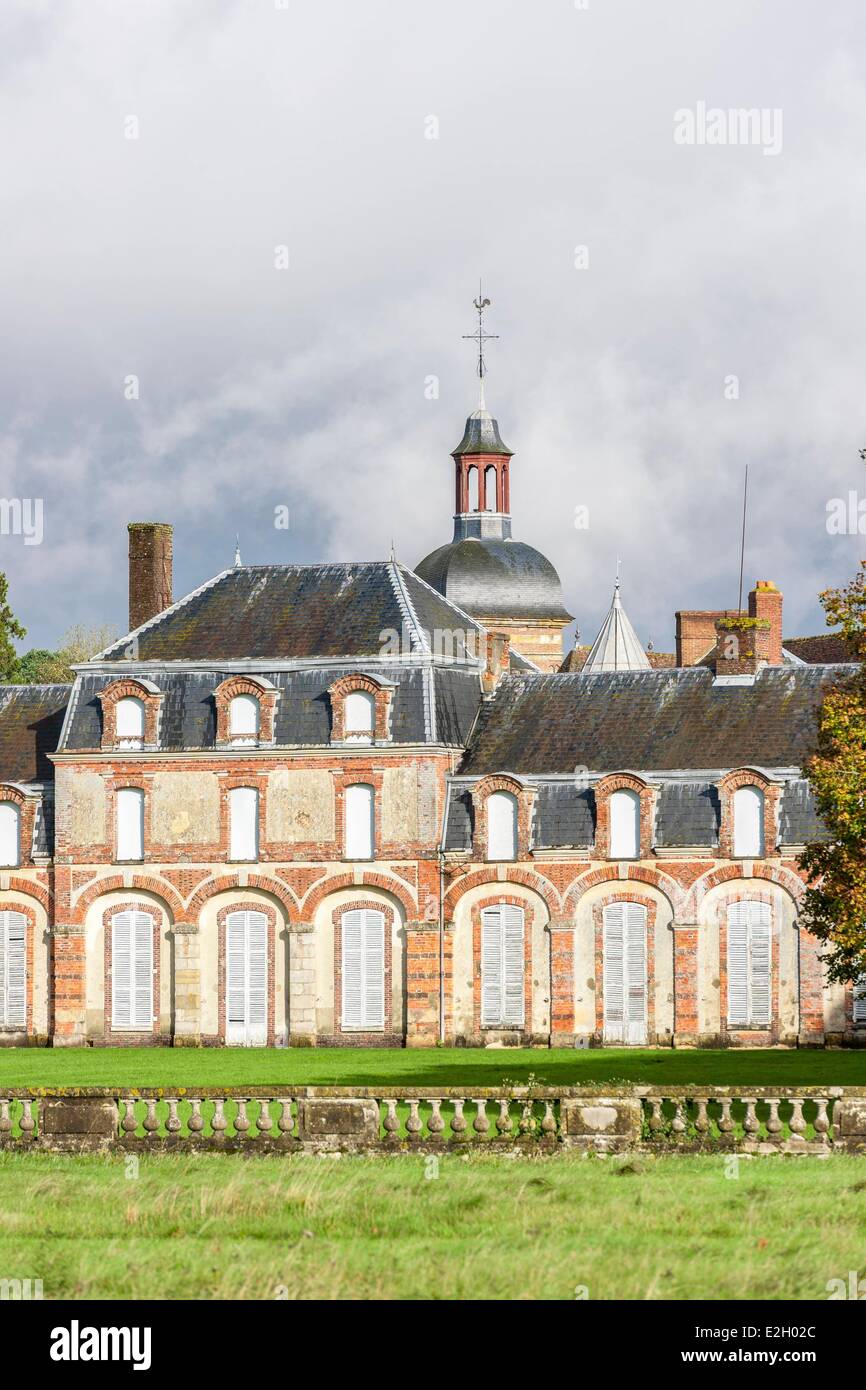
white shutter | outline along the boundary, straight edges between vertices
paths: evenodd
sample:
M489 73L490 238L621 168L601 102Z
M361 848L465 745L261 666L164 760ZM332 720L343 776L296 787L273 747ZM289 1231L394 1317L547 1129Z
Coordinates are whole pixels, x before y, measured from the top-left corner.
M866 1023L866 974L859 977L854 983L853 1004L853 1022L856 1024L862 1024Z
M366 691L353 691L346 695L343 708L344 720L344 734L347 741L371 743L374 727L374 697Z
M346 1030L382 1031L385 1020L385 921L383 913L375 910L353 910L343 914L341 924L342 948L342 1028Z
M501 904L483 909L481 916L481 1026L523 1027L525 1014L524 995L525 960L524 951L524 910L512 904Z
M116 1029L129 1029L132 1025L132 949L133 915L130 911L113 915L111 922L112 941L112 1027Z
M112 942L111 947L112 973L112 1028L151 1032L153 1027L153 919L148 913L129 911L116 914L111 919Z
M122 747L134 748L140 747L144 736L144 703L135 697L124 697L118 701L115 710L115 733L118 744Z
M235 861L255 861L258 857L258 792L256 788L242 787L230 788L229 797L230 840L230 860Z
M119 861L134 861L143 859L144 833L144 792L137 788L120 788L117 793L117 857Z
M733 799L734 830L733 841L733 853L735 857L763 858L764 848L763 842L764 796L760 788L753 786L745 786L736 790Z
M603 943L604 1036L607 1042L625 1041L626 1000L625 991L626 944L625 904L612 904L604 910Z
M0 802L0 867L17 867L20 862L20 816L19 807L13 802Z
M772 979L771 918L769 904L750 901L732 903L728 910L728 1022L731 1027L767 1028L771 1025L772 1011L771 983Z
M226 920L226 1041L249 1045L262 1045L267 1042L268 974L268 926L266 913L254 911L240 911L229 914Z
M482 909L481 974L481 1026L498 1026L502 1021L503 942L502 937L501 910L498 906Z
M259 735L259 702L253 695L245 694L234 697L229 703L229 736L233 741L254 744Z
M637 794L628 790L619 790L610 795L609 805L610 843L609 854L611 858L624 859L635 859L639 857L639 839L640 803Z
M502 952L504 989L503 1010L503 1022L511 1027L522 1027L524 1023L524 981L525 969L524 946L524 911L513 905L504 904L501 909L503 929L503 948Z
M515 797L507 792L493 792L487 800L487 860L514 860L517 856L517 802Z
M374 788L366 784L351 784L345 790L345 858L351 860L370 859L374 857L375 834L374 829Z
M645 1043L647 1028L647 950L646 909L639 904L625 904L625 926L626 968L624 974L624 983L626 1003L626 1016L625 1041L637 1044Z
M0 1026L8 1028L26 1028L26 920L23 914L11 911L0 912Z
M132 914L132 985L132 1026L143 1031L151 1031L153 1026L153 972L154 968L153 953L153 919L146 913L137 912Z

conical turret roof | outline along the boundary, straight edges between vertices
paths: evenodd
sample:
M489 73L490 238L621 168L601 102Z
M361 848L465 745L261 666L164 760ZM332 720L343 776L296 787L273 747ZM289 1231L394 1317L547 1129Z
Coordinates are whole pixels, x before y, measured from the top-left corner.
M619 579L617 579L611 606L581 672L587 674L602 672L636 670L651 670L651 664L621 603Z

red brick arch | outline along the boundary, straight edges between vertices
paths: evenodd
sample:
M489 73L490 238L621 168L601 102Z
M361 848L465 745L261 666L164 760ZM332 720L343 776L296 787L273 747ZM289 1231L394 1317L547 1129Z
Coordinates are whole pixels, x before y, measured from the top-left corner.
M628 863L626 878L621 877L618 867L609 865L595 869L579 877L569 888L564 896L564 907L571 903L573 910L587 891L598 884L616 883L625 888L629 883L644 884L654 888L668 900L675 917L680 916L685 897L683 890L674 878L652 867L637 863Z
M549 881L530 871L516 866L506 865L504 878L498 877L495 871L491 872L490 868L476 870L460 877L447 891L444 901L445 916L450 918L458 902L467 892L476 887L489 885L491 888L505 890L508 884L520 884L536 892L544 901L552 919L560 913L560 898L558 892Z
M363 887L373 887L378 888L390 894L399 901L406 915L407 920L414 918L417 913L417 903L415 898L408 890L408 886L401 880L374 871L366 871L362 874L360 884L352 874L340 874L321 880L309 890L301 905L304 920L310 921L323 901L335 892L347 889L359 890Z
M53 893L46 887L34 881L12 876L9 881L9 889L4 891L12 892L31 897L40 903L49 915L49 921L51 914L51 905L53 898Z
M186 909L186 920L195 924L203 907L208 900L224 892L240 890L258 890L276 898L282 906L289 921L297 921L299 916L297 899L287 884L277 879L256 874L248 874L245 883L241 883L239 874L229 874L209 879L199 887L193 895Z
M753 860L751 877L743 876L741 863L735 862L712 870L695 881L686 895L684 917L688 920L695 920L700 904L711 890L723 884L735 881L747 886L757 880L772 883L788 893L798 907L806 889L806 884L794 871L781 865L773 865Z
M159 877L142 874L134 874L130 882L125 882L123 875L113 875L96 880L83 890L74 903L71 914L73 924L84 925L87 911L94 901L108 893L115 891L132 892L148 892L160 898L165 905L173 922L185 921L186 917L182 900L171 884Z

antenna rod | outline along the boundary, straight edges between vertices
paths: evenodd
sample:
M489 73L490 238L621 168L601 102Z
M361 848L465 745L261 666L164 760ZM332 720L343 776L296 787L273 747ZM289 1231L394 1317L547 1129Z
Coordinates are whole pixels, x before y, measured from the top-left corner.
M746 527L747 504L748 488L748 465L746 465L745 470L743 504L743 512L740 567L739 582L738 613L742 614L742 602Z

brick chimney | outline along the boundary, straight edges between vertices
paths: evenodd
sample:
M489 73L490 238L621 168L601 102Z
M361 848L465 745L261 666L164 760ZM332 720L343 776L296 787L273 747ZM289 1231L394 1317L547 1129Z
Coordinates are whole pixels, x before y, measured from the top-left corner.
M717 639L715 658L715 672L717 676L753 675L769 662L771 634L770 620L743 614L736 614L731 617L719 619L716 625Z
M170 524L154 522L128 523L129 543L129 630L134 630L172 604L172 528Z
M783 596L772 581L760 580L749 594L749 615L753 618L768 620L770 627L767 662L773 666L783 664L782 631Z
M492 632L486 632L485 637L485 669L482 675L482 688L485 695L489 695L493 693L502 675L508 673L510 662L510 639L507 634Z

